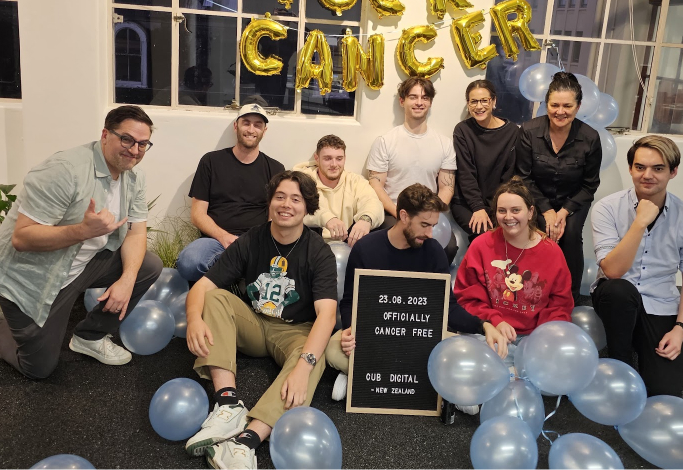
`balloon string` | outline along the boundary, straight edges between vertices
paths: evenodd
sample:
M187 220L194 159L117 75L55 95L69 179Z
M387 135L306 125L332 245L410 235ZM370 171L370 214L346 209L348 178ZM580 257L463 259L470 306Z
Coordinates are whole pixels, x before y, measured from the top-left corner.
M562 395L559 395L557 400L555 409L546 416L544 420L544 423L556 413L560 405ZM543 428L541 432L543 436L552 446L553 441L548 437L546 433L553 433L557 435L557 436L561 435L556 431L550 430L543 430Z

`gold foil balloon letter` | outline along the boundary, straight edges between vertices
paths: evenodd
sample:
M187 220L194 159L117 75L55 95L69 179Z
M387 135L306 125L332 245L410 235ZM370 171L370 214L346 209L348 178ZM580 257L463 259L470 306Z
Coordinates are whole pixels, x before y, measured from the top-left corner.
M317 79L321 96L331 92L332 80L333 73L332 66L331 50L323 32L319 30L313 30L309 34L299 56L296 74L296 89L299 90L308 86L311 79L313 78ZM313 63L314 52L318 52L320 63L318 64Z
M430 12L431 14L436 16L440 19L443 19L446 12L446 7L447 3L451 3L456 9L464 9L473 7L473 5L466 0L428 0Z
M478 67L485 69L488 61L492 60L497 54L495 45L490 45L482 49L477 48L482 39L480 33L471 31L471 29L477 25L484 23L484 17L482 11L477 11L472 13L465 15L452 21L452 33L457 47L465 64L469 68Z
M341 16L341 12L345 10L352 8L355 4L357 0L318 0L319 3L324 7L336 13L337 16Z
M368 39L368 49L367 53L364 52L357 39L351 35L351 31L347 29L345 37L341 41L342 68L343 72L342 81L344 89L349 92L356 90L358 83L358 73L360 73L368 86L374 90L378 90L383 86L384 70L384 50L385 46L384 37L380 34L371 35Z
M401 37L399 38L396 50L397 59L403 71L410 76L419 76L429 78L438 72L443 66L444 59L440 57L436 58L429 57L426 62L419 62L414 55L414 46L416 41L427 42L433 41L437 34L435 27L432 25L416 26L403 30Z
M491 15L500 38L501 44L505 53L508 58L512 57L516 62L519 50L514 40L513 35L517 35L524 49L531 51L541 50L541 46L533 36L527 24L532 20L532 11L530 6L525 0L508 0L494 6L490 10ZM517 15L515 20L509 20L507 16L513 13Z
M398 0L370 0L371 5L375 9L380 19L384 16L402 16L405 9L405 6Z
M240 41L240 53L242 61L248 70L257 75L272 75L279 74L283 66L281 58L273 54L267 58L262 55L258 50L258 42L263 36L267 36L274 40L279 40L287 37L286 26L270 19L270 13L265 13L265 19L253 19L243 31Z

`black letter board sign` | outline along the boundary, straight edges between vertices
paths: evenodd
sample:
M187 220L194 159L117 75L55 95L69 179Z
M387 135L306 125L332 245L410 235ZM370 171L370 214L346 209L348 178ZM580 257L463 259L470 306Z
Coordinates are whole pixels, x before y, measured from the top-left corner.
M347 412L439 416L440 398L430 383L427 370L428 359L432 350L443 338L446 331L450 283L450 276L445 274L355 269L352 330L356 340L356 348L350 357Z

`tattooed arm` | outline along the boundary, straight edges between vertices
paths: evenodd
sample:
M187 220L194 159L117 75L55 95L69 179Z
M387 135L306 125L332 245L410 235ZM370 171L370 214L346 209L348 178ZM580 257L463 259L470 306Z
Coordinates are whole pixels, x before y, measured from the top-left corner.
M370 186L373 188L381 202L386 212L396 217L396 206L386 192L385 187L387 176L387 172L380 172L368 170L368 178Z
M455 178L455 170L450 170L440 169L437 178L438 195L442 200L445 204L449 205L452 198L454 194Z

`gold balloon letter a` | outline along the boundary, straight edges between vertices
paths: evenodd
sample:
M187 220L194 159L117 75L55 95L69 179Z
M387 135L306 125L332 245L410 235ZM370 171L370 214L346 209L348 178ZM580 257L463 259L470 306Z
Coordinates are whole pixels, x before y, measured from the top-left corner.
M443 68L443 58L428 58L426 62L418 62L414 54L414 46L416 41L427 42L433 41L437 34L434 25L427 25L425 26L416 26L403 30L396 49L397 60L403 71L410 76L419 76L429 78Z
M405 6L398 0L370 0L370 2L380 18L384 16L402 16L405 9Z
M457 9L464 9L474 7L471 3L466 0L428 0L429 3L430 13L436 16L440 19L443 19L446 12L446 5L448 1Z
M248 70L257 75L272 75L279 74L283 66L281 58L273 54L267 58L262 55L258 50L258 43L262 36L267 36L274 40L286 38L287 34L286 27L275 21L270 19L270 13L265 13L265 19L253 19L243 31L240 42L240 53L242 61Z
M295 86L298 91L308 86L310 81L313 77L318 80L318 84L321 96L331 92L332 78L332 65L331 50L323 32L319 30L315 30L310 32L302 49L298 60ZM320 64L313 63L313 58L316 51L318 52L320 59Z
M358 83L357 73L359 72L369 87L374 90L378 90L383 86L384 70L384 47L385 49L384 37L380 34L371 35L368 39L368 50L367 55L363 50L358 41L355 37L351 35L351 31L347 28L345 37L341 41L341 47L343 78L342 79L344 89L350 92L356 90Z
M497 53L495 45L490 45L482 49L478 49L477 45L481 42L482 38L480 33L470 31L474 26L484 23L484 17L482 11L478 11L465 15L452 21L452 31L455 42L459 50L463 60L468 68L478 67L485 69L488 61L496 57Z
M531 51L541 50L541 46L533 36L527 25L532 20L532 13L530 5L525 0L507 0L491 8L490 13L500 38L501 44L508 58L512 57L516 62L519 51L512 34L517 35L524 49ZM508 15L513 14L514 12L517 16L515 20L508 20Z

